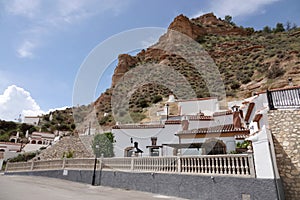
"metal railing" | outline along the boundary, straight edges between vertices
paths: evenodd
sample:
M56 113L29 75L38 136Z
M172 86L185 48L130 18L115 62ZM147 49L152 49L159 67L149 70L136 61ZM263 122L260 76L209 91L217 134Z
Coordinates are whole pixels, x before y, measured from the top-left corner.
M99 158L97 164L97 169L106 170L138 172L172 173L214 175L220 175L244 177L255 177L253 158L252 154L229 154L225 155L212 155L190 156L164 157L141 157L119 158ZM59 160L37 161L13 163L8 162L6 168L6 172L30 171L41 170L73 169L88 170L92 170L94 165L94 158L83 158L81 159L65 159Z
M295 88L290 88L273 90L269 91L268 89L267 94L268 102L270 110L281 109L289 109L300 108L300 87L293 87Z

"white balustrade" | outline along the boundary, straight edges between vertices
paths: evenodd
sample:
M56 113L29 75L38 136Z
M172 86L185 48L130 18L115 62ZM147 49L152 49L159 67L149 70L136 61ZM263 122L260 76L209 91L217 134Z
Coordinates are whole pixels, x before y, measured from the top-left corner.
M232 176L247 177L255 177L252 154L229 154L225 155L212 155L190 156L164 157L139 157L117 158L99 158L97 164L97 169L121 171L144 172L172 173L195 174ZM36 161L16 163L7 163L6 172L20 171L41 170L66 169L84 169L89 170L93 169L95 160L91 158L83 158L81 159L64 159L58 160Z

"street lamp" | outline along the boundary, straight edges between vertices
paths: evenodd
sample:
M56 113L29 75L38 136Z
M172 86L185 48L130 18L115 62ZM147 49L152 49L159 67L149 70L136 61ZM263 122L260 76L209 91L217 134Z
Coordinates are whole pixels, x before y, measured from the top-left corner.
M94 167L92 181L92 185L95 185L95 178L96 172L97 158L97 154L99 149L99 145L96 145L95 148L96 149L95 154L95 158Z
M166 114L167 119L166 117L167 121L168 119L168 114L169 104L165 104L167 113Z

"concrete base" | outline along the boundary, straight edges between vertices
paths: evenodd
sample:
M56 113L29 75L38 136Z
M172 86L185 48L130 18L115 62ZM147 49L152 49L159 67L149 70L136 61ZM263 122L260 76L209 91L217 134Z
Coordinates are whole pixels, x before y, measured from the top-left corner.
M171 196L175 196L189 199L206 200L216 199L231 200L250 200L259 199L268 200L283 199L278 197L275 180L271 179L241 178L227 177L215 176L217 177L194 175L171 174L155 173L135 173L115 171L96 171L96 185L106 186L154 193ZM7 175L20 175L43 176L63 179L73 181L91 184L92 180L93 171L85 170L54 170L50 171L37 171L5 173Z

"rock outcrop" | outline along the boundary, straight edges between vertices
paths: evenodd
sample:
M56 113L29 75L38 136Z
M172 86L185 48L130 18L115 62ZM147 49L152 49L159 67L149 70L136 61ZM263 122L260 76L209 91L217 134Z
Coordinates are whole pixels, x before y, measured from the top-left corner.
M114 73L112 79L112 87L114 87L118 81L128 70L136 65L137 61L138 60L134 57L127 54L120 54L118 57L118 64L114 71Z
M41 160L43 160L60 159L69 154L72 158L84 158L93 157L93 156L89 150L87 150L83 143L81 141L79 137L71 136L66 136L52 146L49 147L41 152L36 158L38 158Z
M168 29L180 32L181 33L185 34L195 40L200 37L206 35L207 33L206 29L191 22L190 19L183 15L178 15L170 25L168 28Z
M190 21L204 28L206 32L206 34L221 35L249 35L250 33L244 29L233 25L223 20L219 19L212 13L209 13L196 18Z
M267 79L251 78L260 73L265 73L273 64L280 65L286 72L287 76L292 76L295 81L297 72L291 73L299 68L298 58L299 53L296 48L292 48L285 42L284 38L276 34L264 34L257 32L253 33L251 28L249 29L236 26L235 24L218 18L212 13L208 13L194 19L190 19L183 15L177 16L171 23L168 28L168 32L160 37L159 41L154 45L144 50L142 50L135 56L124 54L119 55L117 65L112 78L112 86L98 98L93 105L96 111L97 117L100 122L109 126L115 122L111 113L111 97L113 90L116 85L129 70L139 65L149 64L161 64L171 66L188 80L191 84L198 98L210 95L200 75L193 71L193 67L178 55L170 55L162 50L155 47L164 45L173 39L172 30L182 33L195 40L201 45L214 61L219 68L220 72L224 78L224 83L227 95L233 97L238 93L240 96L247 97L253 92L265 89L270 86L261 87L265 83ZM148 97L154 96L158 94L163 96L169 94L168 88L160 88L154 84L148 84L140 87L131 97L130 108L135 112L143 111L139 108L140 99L150 102ZM273 44L276 41L286 45L285 46L279 55L283 58L274 58L275 53L273 49L277 49L277 44ZM290 41L297 41L297 34L289 33ZM283 84L287 84L285 80L287 78L282 78ZM259 85L253 89L252 84ZM293 52L290 54L286 54L282 52ZM289 70L292 65L294 70ZM271 87L279 86L273 84ZM109 113L109 116L103 116Z

